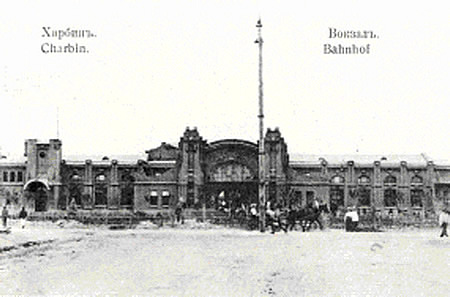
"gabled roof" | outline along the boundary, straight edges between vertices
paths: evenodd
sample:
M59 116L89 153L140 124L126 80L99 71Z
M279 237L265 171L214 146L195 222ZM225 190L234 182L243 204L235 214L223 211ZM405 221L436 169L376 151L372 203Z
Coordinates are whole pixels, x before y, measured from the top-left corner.
M148 161L157 160L176 160L178 156L179 151L178 147L175 146L164 142L162 142L160 146L149 150L146 150L147 156L146 160Z

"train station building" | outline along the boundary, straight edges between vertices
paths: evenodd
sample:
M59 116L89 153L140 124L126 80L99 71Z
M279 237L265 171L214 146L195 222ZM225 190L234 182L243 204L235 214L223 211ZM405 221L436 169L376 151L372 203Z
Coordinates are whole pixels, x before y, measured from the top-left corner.
M450 200L450 162L436 161L423 154L413 155L308 155L289 153L295 149L289 148L279 129L266 129L264 141L264 164L258 164L258 143L245 140L225 139L209 142L203 138L197 128L186 128L176 145L163 142L158 147L146 150L140 157L125 156L121 159L112 158L90 159L64 159L62 140L54 139L45 142L29 139L25 141L25 161L13 163L3 159L0 163L0 203L17 212L23 205L32 214L54 214L67 212L71 203L84 212L162 213L170 211L179 201L183 201L188 209L199 209L216 210L222 205L227 205L231 209L258 202L259 165L264 166L267 200L287 207L291 205L304 206L316 200L328 205L332 213L351 207L357 207L362 214L372 210L388 215L408 214L423 218L433 214Z

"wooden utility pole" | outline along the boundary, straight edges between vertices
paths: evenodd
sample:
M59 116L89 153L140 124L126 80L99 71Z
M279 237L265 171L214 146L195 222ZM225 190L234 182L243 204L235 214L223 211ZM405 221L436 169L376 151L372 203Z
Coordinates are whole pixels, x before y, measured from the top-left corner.
M266 194L265 171L265 164L264 160L265 156L264 139L264 126L263 119L264 121L263 104L263 89L262 66L262 56L263 40L261 35L261 31L262 25L261 20L259 19L256 26L258 29L258 39L254 42L259 45L259 116L258 114L259 121L259 147L258 151L259 183L258 191L259 201L259 228L261 232L265 232L266 222L266 209Z

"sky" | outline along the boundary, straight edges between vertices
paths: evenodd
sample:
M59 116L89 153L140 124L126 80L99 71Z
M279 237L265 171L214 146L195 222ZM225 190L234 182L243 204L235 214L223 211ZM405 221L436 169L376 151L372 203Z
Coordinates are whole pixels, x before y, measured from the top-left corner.
M280 128L290 153L309 154L416 154L425 153L433 158L450 160L449 72L450 66L450 14L445 1L220 1L100 1L18 1L4 3L0 12L0 90L1 115L0 152L11 160L23 155L24 139L33 138L44 140L58 137L63 141L63 155L110 155L139 154L164 142L177 144L186 127L196 127L203 138L209 141L233 138L258 141L258 50L256 21L262 19L264 102L265 128ZM324 54L324 44L370 46L370 54L348 55ZM46 38L43 26L52 30L91 30L96 38ZM59 45L78 44L86 47L90 53L43 53L41 48L44 43ZM349 39L329 38L330 27L342 31L372 31L379 37L372 39Z

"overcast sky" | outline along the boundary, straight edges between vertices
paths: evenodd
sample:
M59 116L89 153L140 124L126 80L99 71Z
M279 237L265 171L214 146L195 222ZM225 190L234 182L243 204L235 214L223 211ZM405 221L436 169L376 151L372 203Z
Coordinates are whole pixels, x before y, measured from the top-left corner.
M187 126L196 126L203 138L212 141L227 138L237 138L258 141L258 47L254 42L257 36L256 22L260 16L263 22L265 127L279 127L291 153L318 154L418 154L424 152L436 159L450 159L449 107L450 89L450 14L446 1L201 1L10 1L0 10L0 48L1 152L11 159L23 154L23 143L26 138L48 139L57 137L57 109L59 109L59 135L63 142L63 155L102 155L139 154L164 142L176 144ZM323 48L326 43L364 46L370 42L370 55L326 55ZM43 54L40 46L46 42L65 45L78 43L88 48L89 54ZM97 38L46 38L42 26L56 30L75 29L88 29L96 34ZM378 39L329 39L329 27L341 30L371 30L378 35Z

